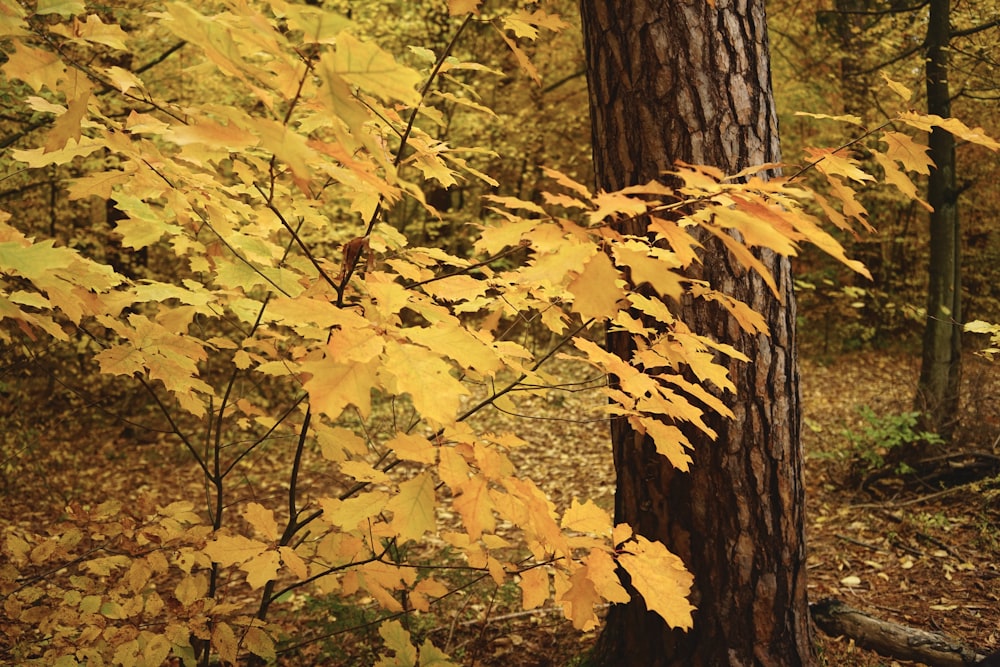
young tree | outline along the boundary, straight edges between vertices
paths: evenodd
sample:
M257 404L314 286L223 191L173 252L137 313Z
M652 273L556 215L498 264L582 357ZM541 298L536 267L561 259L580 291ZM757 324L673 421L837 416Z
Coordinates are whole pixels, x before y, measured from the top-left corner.
M701 431L684 431L694 446L690 473L679 472L623 419L613 422L612 437L617 472L616 523L629 522L642 536L661 541L682 558L696 579L691 601L697 609L691 631L670 630L634 596L629 603L613 606L598 648L599 662L611 665L803 665L811 663L803 536L803 489L799 443L799 394L794 327L795 314L788 260L767 251L759 259L775 278L776 295L759 275L734 262L723 240L700 237L701 268L690 276L747 303L764 316L771 333L746 334L718 304L695 298L680 304L683 320L693 329L735 347L751 361L729 363L729 373L738 391L724 397L735 418L713 417L708 426L719 436L715 442ZM716 166L728 173L779 160L777 124L773 103L763 1L675 2L589 0L582 3L589 78L595 164L598 186L609 191L657 178L678 161ZM635 349L630 334L612 331L608 336L608 349L627 359ZM645 236L641 220L623 224L621 232Z

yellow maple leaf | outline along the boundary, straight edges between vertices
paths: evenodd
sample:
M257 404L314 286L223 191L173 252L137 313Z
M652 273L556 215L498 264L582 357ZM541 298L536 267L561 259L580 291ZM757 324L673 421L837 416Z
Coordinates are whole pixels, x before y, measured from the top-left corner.
M671 628L691 629L693 623L692 618L693 607L688 600L694 577L688 572L680 558L673 554L661 542L652 542L640 535L635 535L633 541L626 543L622 552L618 556L618 562L628 573L632 584L644 600L647 608L661 616Z
M296 577L303 579L307 578L309 574L308 566L301 556L291 547L286 546L282 546L277 549L282 562Z
M576 629L586 631L595 628L598 620L595 611L595 606L603 601L593 582L589 577L585 567L579 567L569 578L569 587L558 599L562 604L566 617L570 619Z
M365 362L356 362L340 363L330 358L319 361L302 363L301 369L312 376L302 384L309 394L313 408L333 420L337 419L348 405L355 405L364 417L368 417L371 409L371 390L377 386L378 358Z
M594 318L613 318L620 309L619 302L626 296L625 291L618 284L623 278L604 252L598 252L589 259L582 270L567 286L568 291L575 296L571 308L585 319Z
M423 436L398 432L395 437L386 442L386 446L394 451L396 455L400 459L433 464L437 459L437 448L431 440Z
M252 558L239 567L247 573L247 581L251 588L256 590L262 587L269 581L276 579L278 570L281 566L279 552L272 550L268 550Z
M221 535L206 544L203 551L216 562L223 566L227 566L242 563L264 552L268 548L265 543L238 535L234 536Z
M929 175L933 162L928 155L929 148L919 144L909 136L903 133L890 131L882 134L880 139L887 144L885 156L902 164L905 169L913 171L923 175Z
M470 13L479 14L479 6L482 2L482 0L448 0L449 14L452 16L456 16Z
M435 506L434 479L427 473L422 473L410 480L400 483L398 493L389 500L384 509L394 512L391 527L402 541L420 539L425 533L434 531L436 521Z
M585 532L600 535L610 535L612 525L611 518L606 510L602 509L589 499L581 504L575 497L563 516L560 524L562 528L580 532Z
M377 95L386 101L399 100L407 104L413 105L420 102L420 95L416 88L421 82L423 78L419 72L396 62L394 57L372 42L362 42L345 31L336 38L336 49L333 62L334 70L347 81L370 93Z
M548 572L544 566L538 566L520 573L520 580L518 583L522 592L522 607L526 610L536 608L542 605L550 596Z
M269 540L276 540L278 536L278 526L273 511L256 502L249 502L244 510L243 515L247 522L262 534Z
M386 389L396 394L409 393L415 407L424 418L439 424L444 424L454 421L457 411L461 404L461 398L469 393L465 386L453 376L451 366L438 355L421 346L391 342L387 342L384 358L376 370Z
M495 518L493 514L494 505L489 494L486 480L482 477L476 476L467 480L454 489L457 494L453 501L453 505L460 514L471 539L476 540L486 531L492 532L496 526Z
M359 523L376 515L385 507L389 498L388 494L382 491L371 491L343 500L336 498L319 498L318 503L323 510L323 520L331 524L338 526L346 530L353 530L357 528Z

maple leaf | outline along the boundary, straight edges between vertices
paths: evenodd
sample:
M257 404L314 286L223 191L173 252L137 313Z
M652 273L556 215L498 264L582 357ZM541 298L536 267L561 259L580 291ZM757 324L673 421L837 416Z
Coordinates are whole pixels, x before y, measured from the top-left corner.
M360 523L376 515L384 509L389 499L388 494L382 491L371 491L343 500L332 498L319 498L318 503L323 510L323 520L331 524L338 526L346 530L355 530Z
M899 132L888 131L882 134L880 139L888 145L884 156L899 162L907 169L925 175L929 175L933 162L928 155L929 147L920 145L909 136ZM874 153L878 157L879 153Z
M247 522L262 534L269 540L276 540L278 536L278 526L273 511L256 502L249 502L244 510L243 515Z
M432 464L437 461L437 448L432 441L425 437L417 435L402 433L398 433L392 439L385 443L385 446L393 450L400 459Z
M374 358L369 361L359 362L337 363L333 358L315 362L305 362L301 364L301 370L312 375L303 384L304 389L308 392L314 409L336 420L348 405L355 405L363 416L367 417L371 409L371 390L377 387L378 359Z
M213 561L225 566L242 563L264 552L268 548L265 543L238 535L234 536L220 535L205 545L204 551Z
M620 308L619 303L627 294L618 284L623 278L604 252L598 252L589 259L584 267L566 288L575 296L571 307L585 319L594 318L602 319L615 317Z
M581 504L575 497L563 516L560 524L562 528L580 532L585 532L600 535L609 535L612 527L612 520L606 511L598 506L593 501L589 500Z
M593 582L589 577L585 567L580 567L570 576L569 587L558 599L562 604L566 617L570 619L575 629L587 631L596 627L598 619L595 610L595 606L603 601Z
M255 590L263 587L269 581L276 579L278 570L281 566L279 552L272 550L268 550L252 558L246 562L240 565L240 569L247 573L247 583Z
M549 582L549 576L547 570L542 565L519 573L520 581L518 582L522 592L522 608L526 610L539 607L550 597Z
M643 598L648 609L658 614L672 628L690 629L693 623L692 618L693 607L687 599L693 582L693 576L688 572L680 558L670 552L661 542L652 542L640 535L634 535L631 542L626 543L618 557L618 562L628 573L632 584Z
M385 509L393 512L392 528L402 541L418 540L427 532L432 532L435 527L435 499L433 478L427 473L422 473L410 480L400 483L398 493L386 503Z
M461 483L454 489L456 496L453 501L453 505L460 514L471 539L476 540L480 538L484 531L492 532L496 526L493 510L494 506L489 494L486 479L476 476Z
M13 42L15 46L15 52L9 55L6 63L0 68L9 80L18 79L23 81L38 93L44 88L54 91L58 90L59 84L66 74L67 70L65 66L56 54L28 46L15 39Z
M482 0L448 0L449 15L454 16L462 15L470 13L477 14L479 13L479 6L482 2Z
M58 14L65 17L86 13L85 3L81 0L38 0L35 13L42 15L51 14Z
M409 632L405 630L400 622L394 620L381 623L378 630L388 649L395 654L391 657L382 657L375 663L376 667L414 667L417 663L417 651L411 642Z
M419 104L421 97L416 88L421 82L423 78L419 72L397 63L394 57L372 42L362 42L345 31L337 36L335 56L333 62L334 70L347 81L388 101L395 99L410 105Z

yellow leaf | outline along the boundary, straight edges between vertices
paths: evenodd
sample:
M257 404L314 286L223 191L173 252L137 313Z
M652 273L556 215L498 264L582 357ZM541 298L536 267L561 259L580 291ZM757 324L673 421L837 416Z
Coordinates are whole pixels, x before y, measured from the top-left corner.
M587 575L586 567L580 567L570 576L569 587L558 599L562 604L566 617L570 619L576 629L587 631L596 627L598 619L594 609L596 605L603 602L603 598L598 594L594 583Z
M231 626L226 623L218 620L212 627L211 644L218 653L221 660L232 664L237 664L238 644L236 636Z
M452 16L457 16L470 13L479 14L479 6L483 0L448 0L449 14Z
M613 251L617 263L628 268L631 275L631 283L635 288L646 282L655 289L660 296L667 298L680 299L683 292L683 277L671 270L679 265L673 261L665 261L665 256L653 257L648 252L628 248L624 246L617 246Z
M643 598L647 608L661 616L671 628L691 629L692 625L692 613L695 609L688 601L693 580L680 558L668 550L661 542L651 542L641 535L635 535L634 541L627 543L618 557L618 562L628 573L632 584Z
M300 579L306 579L309 575L308 566L299 554L291 547L285 546L278 547L278 552L281 558L282 562L294 575Z
M389 650L393 651L394 655L391 659L383 657L375 663L375 667L414 667L417 663L417 652L410 639L410 633L405 630L399 621L395 620L381 623L378 630Z
M432 464L437 461L437 447L427 437L403 433L397 433L397 435L386 443L386 447L391 448L400 459Z
M271 540L276 540L278 536L278 526L273 511L256 502L252 502L247 504L244 510L243 515L247 522L268 539Z
M361 461L346 461L340 464L341 471L346 474L361 482L367 482L381 484L390 482L390 478L386 473L371 466L369 463Z
M807 148L806 151L811 161L815 163L815 168L827 175L837 175L856 182L875 181L874 177L859 168L859 162L853 158L838 154L840 149Z
M268 550L254 557L239 567L247 573L247 581L251 588L256 590L262 587L269 581L276 579L278 570L280 567L280 557L278 552L273 550Z
M38 0L35 13L42 15L50 14L54 13L66 17L85 13L85 3L81 0Z
M594 548L585 559L587 575L593 582L597 593L605 600L616 603L627 603L630 599L629 594L622 585L617 570L617 565L611 554L601 548Z
M368 417L371 409L371 390L377 386L376 374L379 368L378 358L365 362L338 363L335 359L328 358L321 361L302 363L301 370L312 375L302 386L309 393L313 408L333 420L337 419L348 405L355 405L364 417Z
M276 654L274 641L262 628L254 627L249 627L243 638L243 644L251 653L271 662L276 659Z
M16 159L27 164L29 167L36 168L57 164L64 164L76 157L86 156L105 147L102 141L84 136L77 140L70 139L63 148L48 152L42 147L28 150L11 150L11 155Z
M380 513L388 501L388 494L382 491L370 491L345 500L334 498L319 498L318 503L323 510L323 520L331 524L338 526L346 530L353 530L357 528L359 523Z
M653 439L657 452L665 456L674 467L682 471L688 471L692 458L685 452L685 448L691 448L688 440L676 426L664 423L656 419L646 419L641 422L648 435Z
M466 329L456 320L438 321L431 327L409 327L402 330L403 334L412 341L426 347L442 356L447 356L467 368L491 375L502 368L503 364L495 350Z
M925 175L929 175L933 162L928 155L929 148L919 144L906 134L890 131L883 134L880 139L888 145L885 155L892 160L898 161L907 169ZM875 153L877 158L879 153Z
M613 318L619 310L619 301L625 297L625 292L618 284L622 277L605 253L599 252L588 260L584 268L566 288L575 296L571 308L585 319L593 318L606 319Z
M931 206L920 198L916 186L908 176L896 166L896 163L886 155L875 151L874 158L883 169L886 183L894 186L898 189L909 199L915 201L929 211L933 210Z
M65 66L56 54L43 50L24 45L18 40L12 40L16 50L8 56L7 62L0 68L9 80L18 79L25 82L38 93L43 88L47 88L52 91L57 91L59 82L65 77L67 71Z
M52 32L74 40L79 40L106 45L119 50L129 50L125 41L128 37L127 33L117 24L104 24L96 14L87 15L86 22L74 18L72 26L63 24L52 27Z
M433 477L426 473L422 473L412 479L399 484L399 492L384 506L393 513L392 528L402 541L420 539L425 533L435 531L435 498Z
M177 585L174 590L174 597L185 607L206 596L208 589L208 578L202 574L198 574L192 575L188 574L183 576Z
M549 582L549 577L545 566L538 566L520 573L520 579L519 583L522 593L522 607L526 610L536 608L542 605L550 597Z
M204 551L213 561L225 566L242 563L264 552L268 547L265 543L240 536L223 536L217 537L205 545Z
M912 96L912 92L905 86L892 79L884 72L879 72L889 88L903 99L903 101L909 101Z
M494 505L489 495L486 479L476 476L458 485L454 490L457 495L453 501L453 506L461 515L471 540L479 539L484 531L492 532L496 526L493 511Z
M361 42L348 33L344 32L337 36L335 57L333 62L335 71L347 81L370 93L377 95L386 101L399 100L410 105L419 104L421 97L416 88L421 82L423 77L419 72L397 63L391 54L383 50L374 42Z
M812 113L797 111L793 115L810 117L818 119L824 119L850 123L855 125L862 126L864 125L864 121L859 117L852 115L841 115L835 116L824 114Z
M446 484L453 490L457 488L468 479L470 469L464 457L453 447L444 446L440 448L439 454L440 460L438 467L438 474L442 481Z
M562 528L579 532L591 533L599 535L609 535L612 527L611 519L607 511L597 506L593 501L589 500L581 504L575 497L563 516L560 524Z
M416 409L425 419L438 424L446 424L454 421L463 396L469 393L465 386L452 375L452 367L438 355L420 346L392 342L386 344L386 353L377 371L386 389L397 394L409 393Z

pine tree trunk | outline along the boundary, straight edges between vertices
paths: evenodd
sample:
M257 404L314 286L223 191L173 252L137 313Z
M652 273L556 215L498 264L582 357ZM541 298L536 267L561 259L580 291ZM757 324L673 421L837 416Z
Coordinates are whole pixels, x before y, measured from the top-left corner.
M927 317L923 340L922 364L915 407L925 413L926 425L946 439L950 438L957 424L961 362L961 336L960 263L961 257L956 179L955 139L952 134L940 128L934 128L929 139L929 155L935 164L928 179L928 202L934 209L930 216L930 254ZM948 76L948 47L950 39L950 0L930 0L927 40L926 82L928 113L947 118L951 116Z
M778 301L757 275L746 272L715 244L707 243L698 277L751 305L766 317L773 336L746 336L728 315L701 301L683 304L681 316L694 329L736 346L752 360L748 363L730 363L731 375L740 393L726 397L736 419L709 422L720 436L715 443L694 432L688 434L695 446L691 473L679 473L622 420L612 424L612 440L617 473L616 522L629 522L642 535L662 541L683 559L695 576L693 631L671 631L638 600L612 607L595 656L598 664L626 667L764 665L779 667L812 663L806 594L797 361L794 334L795 315L788 260L769 253L764 257L784 297ZM779 150L762 1L695 0L581 0L587 52L595 163L599 187L610 190L654 179L677 160L717 166L730 173L754 164L778 161ZM611 332L608 348L626 358L631 352L629 336ZM626 232L643 233L640 226Z

